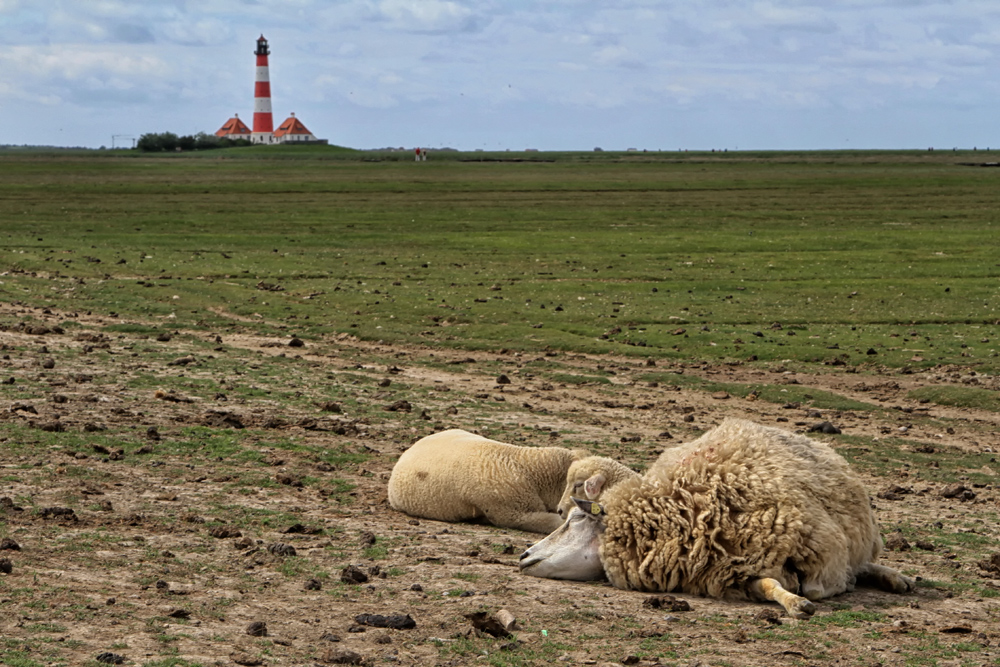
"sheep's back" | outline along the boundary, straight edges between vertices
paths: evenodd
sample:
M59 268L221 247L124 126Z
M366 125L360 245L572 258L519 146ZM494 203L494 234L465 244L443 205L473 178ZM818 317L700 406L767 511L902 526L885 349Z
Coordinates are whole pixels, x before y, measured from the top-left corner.
M721 596L727 588L738 587L750 577L771 576L796 587L798 577L849 577L854 568L876 556L881 544L865 488L843 458L826 445L802 436L740 420L727 420L697 440L664 453L641 480L627 482L610 491L604 502L608 513L601 556L610 580L618 587L648 590L679 590L700 595Z
M543 491L549 503L557 502L572 455L570 450L551 447L542 448L522 447L499 442L459 429L451 429L425 437L415 443L401 455L393 469L387 488L389 503L395 509L412 515L445 521L459 521L483 517L483 508L504 505L517 505L526 497L538 498Z

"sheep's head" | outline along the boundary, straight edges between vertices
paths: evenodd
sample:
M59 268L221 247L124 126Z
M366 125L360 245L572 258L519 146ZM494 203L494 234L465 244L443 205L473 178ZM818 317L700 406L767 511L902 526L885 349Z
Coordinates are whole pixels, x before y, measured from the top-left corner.
M547 537L533 545L520 556L519 567L524 574L537 577L586 581L603 578L604 572L599 553L601 537L604 532L604 508L597 502L573 498L573 507L564 523Z
M565 489L557 507L557 513L564 518L574 506L573 498L579 498L593 501L599 499L602 492L621 477L623 469L629 474L634 474L616 461L605 457L589 456L572 462L567 472Z

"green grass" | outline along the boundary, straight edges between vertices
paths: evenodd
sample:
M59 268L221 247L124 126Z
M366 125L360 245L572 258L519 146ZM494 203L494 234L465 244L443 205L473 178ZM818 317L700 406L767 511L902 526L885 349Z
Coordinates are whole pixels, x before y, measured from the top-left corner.
M150 335L175 329L226 330L247 317L261 333L312 340L333 332L398 343L430 342L469 349L557 350L653 357L927 367L939 363L960 363L995 372L998 358L990 329L999 318L995 286L1000 268L989 243L1000 198L990 171L957 166L966 156L891 152L607 155L551 154L542 162L483 162L492 156L460 154L416 166L392 156L330 151L227 151L225 161L198 156L0 155L0 216L5 220L3 300L115 314L127 322L108 322L124 333Z
M781 404L794 403L825 410L846 410L869 411L879 408L875 404L854 400L835 393L799 385L779 385L715 382L697 377L672 373L647 373L642 376L641 380L709 392L725 392L731 395L745 398L751 394L760 400Z
M971 387L939 386L927 386L918 388L908 392L907 397L911 399L949 406L979 409L1000 412L1000 393L993 390Z
M970 452L948 446L938 445L923 451L913 447L913 443L902 439L888 437L876 439L844 434L833 437L836 450L855 467L880 477L892 479L901 471L906 471L908 477L901 481L908 485L916 485L928 481L951 483L962 481L966 484L994 484L995 475L988 472L989 466L995 465L995 455L990 453Z

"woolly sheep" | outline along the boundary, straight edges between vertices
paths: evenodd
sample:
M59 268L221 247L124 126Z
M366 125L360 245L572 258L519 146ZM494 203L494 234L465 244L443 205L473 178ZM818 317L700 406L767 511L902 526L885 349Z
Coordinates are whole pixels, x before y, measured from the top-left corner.
M729 419L697 440L664 453L643 477L620 483L607 493L603 504L579 500L562 527L521 554L520 568L526 575L591 581L605 575L616 588L650 591L673 591L718 598L734 596L779 603L794 618L809 618L815 611L814 601L852 590L858 580L901 594L913 590L913 580L874 562L883 547L866 489L844 459L826 445L803 436L741 420Z
M639 474L615 460L605 457L589 456L572 462L566 475L566 486L558 506L558 514L564 518L574 506L573 497L594 501L598 500L611 488L622 481L639 478Z
M493 525L549 534L561 525L562 519L555 511L564 488L567 471L573 461L588 456L587 451L554 447L521 447L499 442L459 429L451 429L421 438L402 454L393 469L388 484L388 499L392 508L413 516L452 522L484 518Z

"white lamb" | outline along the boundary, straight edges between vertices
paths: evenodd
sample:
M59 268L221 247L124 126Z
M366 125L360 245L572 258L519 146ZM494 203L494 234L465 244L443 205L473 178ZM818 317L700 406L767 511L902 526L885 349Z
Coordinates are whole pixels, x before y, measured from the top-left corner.
M742 420L729 419L691 443L666 451L642 478L620 483L607 493L603 504L580 500L558 530L521 555L520 568L526 575L588 581L605 575L616 588L650 591L679 591L689 594L720 598L733 595L777 602L794 618L809 618L817 608L810 602L852 590L858 579L899 594L913 590L913 580L874 562L883 546L865 488L845 460L824 444L796 434Z
M401 455L394 467L388 483L388 499L392 508L413 516L452 522L484 518L493 525L541 533L549 533L559 527L564 519L555 512L566 483L566 474L572 462L588 456L587 451L553 447L523 447L502 443L459 429L451 429L424 437L415 443Z

